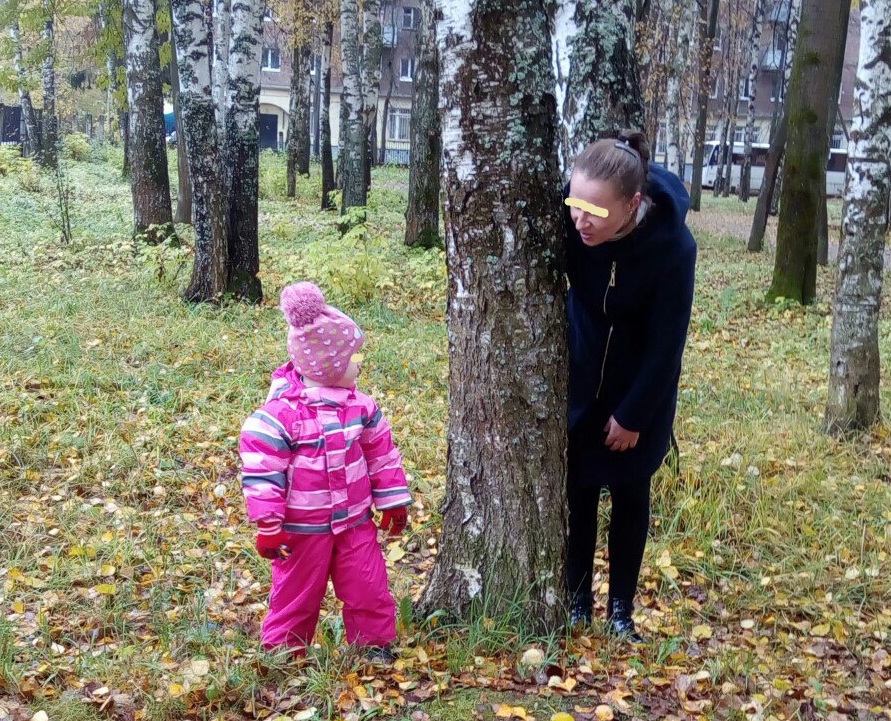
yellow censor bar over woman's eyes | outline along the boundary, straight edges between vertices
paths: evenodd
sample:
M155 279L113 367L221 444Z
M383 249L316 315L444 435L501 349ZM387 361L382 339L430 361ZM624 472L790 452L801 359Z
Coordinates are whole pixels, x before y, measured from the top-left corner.
M570 197L565 199L564 203L568 206L578 208L592 215L603 218L607 218L609 214L608 210L599 206L592 204L580 199Z

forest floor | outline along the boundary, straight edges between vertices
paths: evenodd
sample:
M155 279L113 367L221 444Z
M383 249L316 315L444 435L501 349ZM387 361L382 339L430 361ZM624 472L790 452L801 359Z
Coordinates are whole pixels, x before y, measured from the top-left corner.
M299 182L297 199L284 198L284 160L264 154L261 173L261 268L267 300L259 306L192 307L178 299L191 271L190 229L180 228L184 245L149 247L130 239L131 201L115 149L98 148L89 162L66 161L74 240L63 246L54 223L54 181L16 163L0 181L0 610L0 718L60 721L214 719L302 720L391 718L400 721L518 719L891 719L891 440L887 424L848 440L829 437L821 430L828 372L833 267L820 268L816 304L763 303L774 256L745 252L750 204L705 195L703 212L690 218L699 246L697 290L679 402L680 473L661 472L654 481L652 534L644 562L635 619L648 642L638 649L603 637L607 558L598 554L594 627L537 636L523 624L523 611L495 618L481 608L461 626L413 616L412 606L436 557L446 460L447 374L445 257L441 251L407 251L401 243L407 170L375 169L367 237L340 240L333 215L318 212L319 172ZM284 326L276 301L283 283L312 278L367 331L363 385L389 416L417 497L404 538L383 541L399 612L398 662L391 668L371 668L345 646L336 601L327 598L315 647L304 664L262 652L256 639L268 592L269 564L256 556L238 481L237 437L241 422L265 397L270 372L285 359ZM880 327L883 358L891 352L891 322L885 309ZM891 408L887 369L881 401Z

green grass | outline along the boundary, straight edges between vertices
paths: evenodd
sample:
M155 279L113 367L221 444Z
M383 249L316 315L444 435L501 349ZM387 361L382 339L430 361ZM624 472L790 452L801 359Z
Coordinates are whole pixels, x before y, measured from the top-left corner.
M644 562L637 619L651 642L638 652L602 639L600 620L589 630L539 639L524 630L522 604L509 618L492 618L483 607L460 627L410 619L410 604L435 556L446 459L447 379L444 258L440 251L408 251L401 245L408 173L391 167L375 170L367 236L340 239L335 215L318 212L319 172L299 181L296 199L285 199L283 159L264 154L261 181L261 274L267 300L258 306L191 307L178 300L190 273L190 229L180 228L185 248L143 248L131 243L129 193L115 150L101 149L91 162L71 163L73 244L61 247L50 219L52 183L38 181L41 192L26 190L16 172L0 178L0 515L0 687L10 700L58 719L98 719L102 686L127 698L145 719L245 718L267 709L292 716L314 706L317 718L411 717L413 696L432 719L491 718L493 704L519 704L538 719L562 709L583 717L598 702L644 715L681 707L677 678L696 676L684 693L689 702L708 699L705 718L744 718L721 712L720 696L758 705L779 718L794 718L805 698L817 712L889 704L888 668L878 654L890 626L891 446L887 426L848 441L826 437L820 427L826 391L832 269L820 269L818 304L763 306L773 258L744 253L744 238L700 236L697 295L678 407L681 474L660 473L654 484L652 536ZM237 477L237 432L244 417L264 399L270 372L285 359L284 325L276 305L284 283L312 278L367 331L365 386L386 411L418 495L411 528L391 563L394 595L403 600L400 666L374 675L343 647L335 603L326 601L317 647L306 665L262 653L256 641L269 579L267 564L255 555ZM563 697L547 687L548 670L578 679L585 696ZM754 206L704 195L704 214L749 213ZM543 650L545 669L519 669L517 659L530 646ZM885 312L880 329L883 357L891 348L891 325ZM597 585L606 580L606 559L597 556ZM883 405L891 403L887 372L883 374Z

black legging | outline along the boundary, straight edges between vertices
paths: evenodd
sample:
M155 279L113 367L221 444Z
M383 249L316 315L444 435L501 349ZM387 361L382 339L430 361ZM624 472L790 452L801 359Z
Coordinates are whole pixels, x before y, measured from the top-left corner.
M610 597L631 602L635 593L647 538L650 514L650 478L644 479L631 479L607 486L612 500L608 537ZM570 594L587 604L591 596L592 572L596 543L599 499L602 491L602 486L574 487L571 483L568 489L569 513L569 534L567 544L567 581Z

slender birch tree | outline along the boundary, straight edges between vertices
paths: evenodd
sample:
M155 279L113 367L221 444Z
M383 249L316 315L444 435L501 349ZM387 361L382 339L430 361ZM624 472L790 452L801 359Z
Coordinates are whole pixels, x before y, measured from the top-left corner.
M889 227L889 208L891 204L891 0L860 0L860 42L853 117L849 143L845 200L844 236L840 247L832 329L829 389L824 425L830 432L839 433L868 427L880 419L880 362L878 338L878 325L881 302L885 242Z
M192 276L183 298L190 302L218 302L228 286L228 250L226 234L226 217L225 185L220 173L220 158L211 66L214 50L211 25L205 15L205 2L201 0L171 0L175 27L174 38L181 83L180 91L183 125L178 134L182 133L190 155L189 169L193 193L193 215L195 231L195 257Z
M123 22L126 48L127 92L129 123L130 182L134 214L133 235L143 236L151 243L160 242L174 233L163 114L163 88L156 25L156 0L123 0Z
M310 152L311 148L310 127L311 88L310 65L312 61L312 49L311 40L307 37L297 39L292 50L292 72L289 105L286 174L287 178L286 197L294 197L296 193L296 175L310 176Z
M260 66L263 36L264 0L233 0L230 10L231 24L231 37L228 55L226 109L225 157L227 170L228 224L227 234L228 248L228 290L237 298L250 302L262 301L262 286L259 277L258 207L259 185L259 116Z
M359 40L359 12L357 0L341 0L340 26L341 30L342 77L340 151L339 165L341 169L341 183L343 190L341 213L345 214L348 207L364 207L367 203L367 189L365 169L367 146L364 122L364 105L362 59L362 52Z
M451 401L448 436L448 470L440 551L421 603L424 612L441 608L460 616L486 601L488 615L506 613L518 597L535 626L553 628L565 620L564 547L565 505L566 326L561 242L563 217L555 141L557 123L550 49L547 42L553 4L520 0L508 3L485 0L444 0L437 38L442 66L440 110L443 124L443 175L449 291L448 311Z
M331 210L335 209L331 194L336 189L331 136L330 102L331 98L331 62L333 38L333 22L328 20L323 23L321 39L320 68L319 73L322 86L320 117L320 130L322 189L321 210Z
M433 0L422 0L420 26L417 38L415 76L413 84L412 111L410 123L411 153L405 243L409 246L433 247L440 244L439 226L440 158L442 143L438 109L439 99L439 65L436 35L437 12Z
M754 0L754 4L751 29L749 40L751 54L747 77L747 111L744 141L743 163L740 174L739 197L741 201L748 202L751 190L751 175L752 145L754 141L756 96L761 54L761 39L764 14L764 0Z

